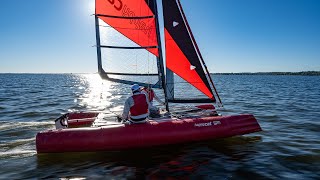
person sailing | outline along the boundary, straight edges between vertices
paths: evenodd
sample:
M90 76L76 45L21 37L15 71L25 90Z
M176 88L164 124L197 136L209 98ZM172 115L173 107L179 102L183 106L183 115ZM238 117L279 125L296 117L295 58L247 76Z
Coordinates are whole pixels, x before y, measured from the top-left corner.
M131 96L125 101L124 110L123 108L122 118L123 120L127 120L131 123L142 123L146 122L146 119L149 115L149 108L150 104L147 96L143 93L141 93L140 87L138 84L134 84L131 88L132 92L132 96Z
M153 100L155 99L159 104L164 105L166 104L159 98L151 87L146 86L141 88L141 92L145 94L148 98L150 106L149 107L149 116L154 118L159 117L160 117L160 111L158 107L154 106L153 105Z

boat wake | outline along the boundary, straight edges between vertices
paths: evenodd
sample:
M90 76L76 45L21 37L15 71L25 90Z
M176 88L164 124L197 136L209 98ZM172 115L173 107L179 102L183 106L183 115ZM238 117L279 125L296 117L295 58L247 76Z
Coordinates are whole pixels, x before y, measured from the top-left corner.
M34 136L33 138L24 139L20 139L12 141L1 143L0 148L1 149L0 154L0 158L15 157L22 157L31 156L35 154L36 154L35 146L34 144L35 140Z

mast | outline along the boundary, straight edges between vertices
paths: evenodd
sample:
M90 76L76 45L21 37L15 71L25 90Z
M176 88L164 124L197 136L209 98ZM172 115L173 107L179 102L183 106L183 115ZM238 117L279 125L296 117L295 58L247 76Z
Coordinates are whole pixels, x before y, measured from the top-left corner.
M97 54L98 66L98 70L99 74L103 72L101 58L100 39L100 34L99 23L99 19L97 15L95 15L95 19L96 33L96 42Z
M167 85L166 90L167 88L167 93L168 101L172 100L170 101L174 100L174 74L170 69L166 68L166 81Z
M157 58L158 64L159 62L160 70L160 74L163 90L164 90L165 102L167 112L169 112L169 108L168 101L167 93L166 82L164 70L163 56L162 51L161 39L159 25L158 13L157 4L157 0L154 0L154 9L155 7L154 11L155 15L156 33L158 45L158 49L159 55Z

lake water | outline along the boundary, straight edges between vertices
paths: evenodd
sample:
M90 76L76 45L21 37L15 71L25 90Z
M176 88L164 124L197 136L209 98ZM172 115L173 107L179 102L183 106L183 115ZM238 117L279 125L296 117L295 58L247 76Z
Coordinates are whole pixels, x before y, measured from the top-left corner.
M54 119L67 111L101 111L112 119L115 113L121 112L123 103L129 94L129 86L109 82L100 79L97 74L0 74L0 179L127 179L163 179L167 178L188 179L320 179L320 76L299 76L217 75L213 77L225 107L221 114L238 114L247 113L254 114L264 131L243 136L196 143L157 147L140 150L113 152L69 153L49 155L37 155L35 148L35 135L40 131L54 128Z

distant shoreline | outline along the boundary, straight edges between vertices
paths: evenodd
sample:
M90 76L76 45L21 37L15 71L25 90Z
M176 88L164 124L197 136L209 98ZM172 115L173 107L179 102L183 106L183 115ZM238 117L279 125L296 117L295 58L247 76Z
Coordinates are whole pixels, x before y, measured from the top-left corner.
M258 72L252 73L248 72L236 73L211 73L209 74L216 75L292 75L309 76L320 76L320 71L304 71L300 72Z
M209 73L212 75L290 75L307 76L320 76L320 71L304 71L300 72L253 72L255 73L251 72L231 73ZM1 73L0 71L0 74L35 74L33 75L42 74L48 75L53 74L98 74L97 72L93 73Z

